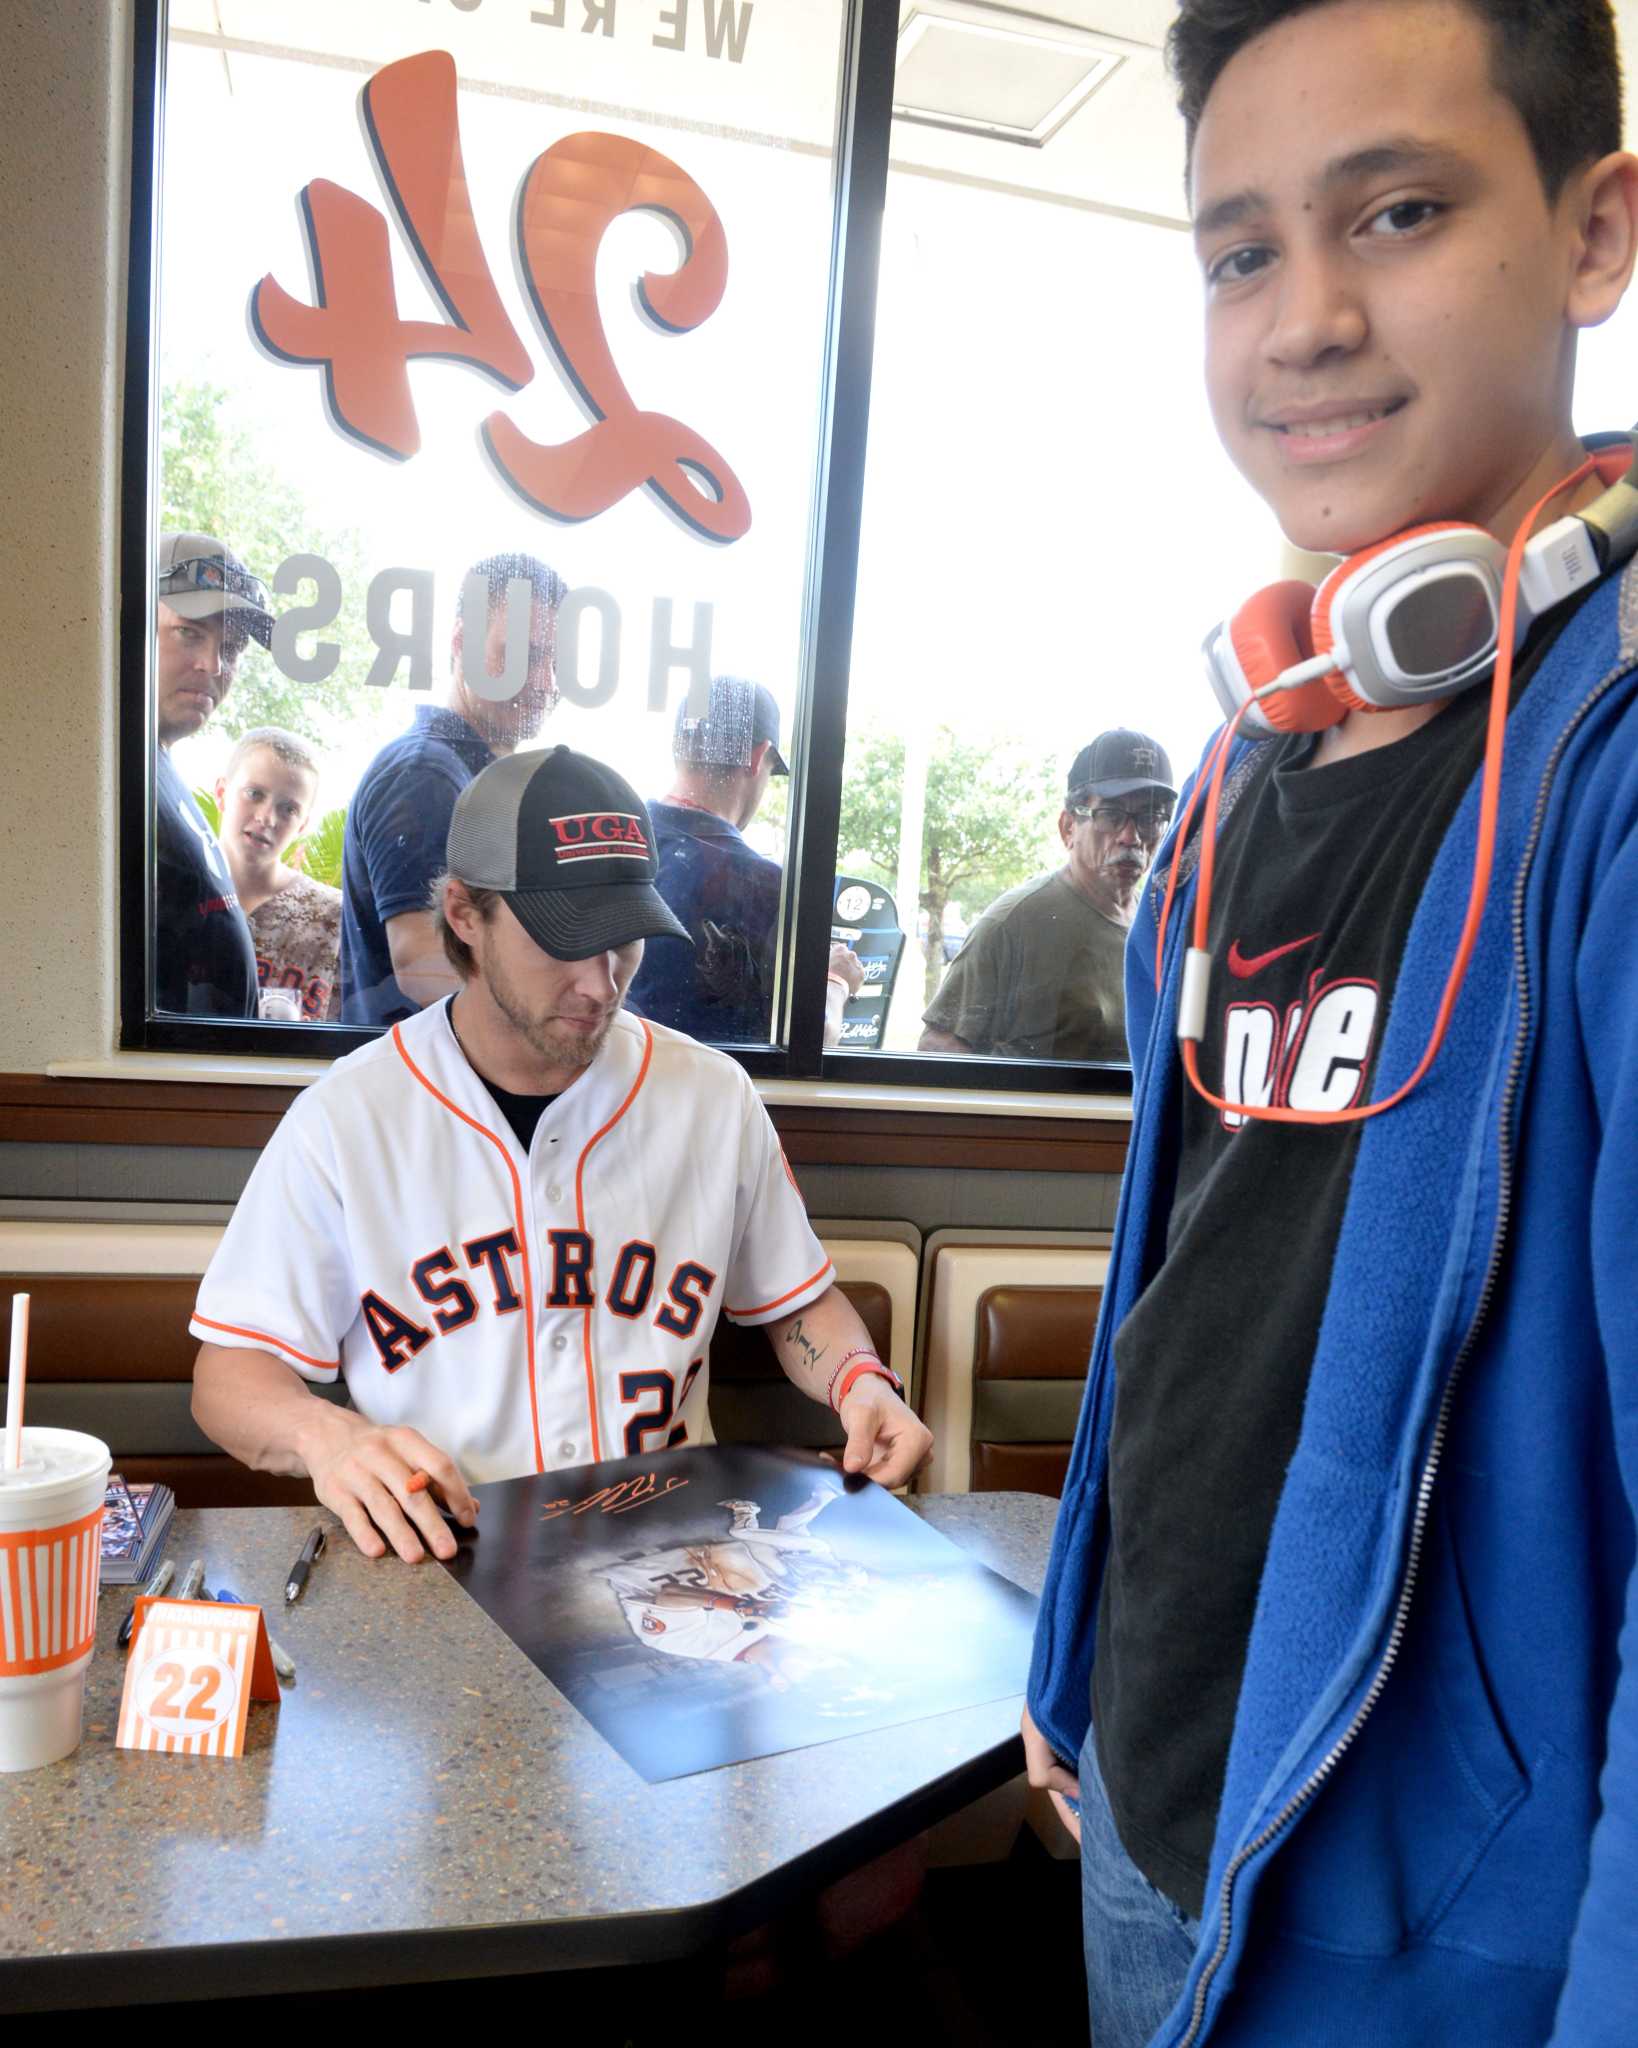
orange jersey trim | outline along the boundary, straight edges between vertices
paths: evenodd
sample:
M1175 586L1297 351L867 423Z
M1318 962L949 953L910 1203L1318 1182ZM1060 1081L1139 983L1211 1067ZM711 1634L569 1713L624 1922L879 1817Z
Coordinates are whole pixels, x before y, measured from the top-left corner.
M584 1176L586 1163L594 1147L620 1121L635 1099L646 1079L651 1061L653 1046L652 1033L647 1021L639 1019L644 1037L644 1049L638 1073L627 1095L604 1125L595 1132L583 1148L576 1166L575 1187L577 1227L587 1235L584 1196ZM583 1327L582 1343L592 1450L592 1463L600 1462L602 1457L598 1418L593 1341L594 1306L588 1306L582 1311Z
M765 1314L806 1291L833 1269L831 1260L827 1258L819 1269L805 1280L775 1299L761 1305L741 1308L726 1307L724 1313L736 1318L745 1318Z
M279 1350L304 1363L324 1371L338 1371L341 1360L326 1361L309 1356L285 1340L269 1333L221 1322L195 1312L190 1321L224 1333L251 1339L257 1343Z
M392 1029L394 1045L410 1073L445 1109L493 1144L505 1164L513 1191L514 1215L523 1267L530 1414L537 1473L545 1470L539 1427L535 1343L536 1321L533 1303L532 1270L520 1179L507 1147L497 1133L468 1114L442 1093L414 1063L401 1038L401 1025L395 1024Z

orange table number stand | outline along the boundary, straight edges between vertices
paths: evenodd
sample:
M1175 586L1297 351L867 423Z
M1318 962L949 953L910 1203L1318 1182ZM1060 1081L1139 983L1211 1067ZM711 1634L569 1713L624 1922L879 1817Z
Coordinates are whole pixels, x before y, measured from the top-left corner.
M223 1757L243 1756L250 1699L278 1702L280 1695L261 1607L142 1597L138 1599L115 1745L148 1752Z

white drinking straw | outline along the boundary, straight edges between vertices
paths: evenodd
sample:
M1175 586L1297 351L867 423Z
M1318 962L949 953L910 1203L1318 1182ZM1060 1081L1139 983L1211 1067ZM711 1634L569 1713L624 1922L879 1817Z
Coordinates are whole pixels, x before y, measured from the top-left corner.
M30 1297L28 1293L15 1293L12 1298L9 1375L7 1385L4 1461L6 1471L18 1471L22 1462L22 1434Z

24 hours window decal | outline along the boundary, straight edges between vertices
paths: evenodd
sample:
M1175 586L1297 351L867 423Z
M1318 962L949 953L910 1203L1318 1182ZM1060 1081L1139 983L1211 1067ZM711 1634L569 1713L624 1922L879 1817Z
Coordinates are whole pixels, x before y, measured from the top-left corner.
M607 227L628 210L650 210L671 221L681 240L680 262L672 273L647 271L638 282L637 301L654 326L676 335L696 329L718 308L727 282L727 239L713 202L679 164L632 138L586 131L557 141L536 159L523 180L512 224L517 259L541 333L591 417L585 431L560 444L537 444L499 409L482 422L482 440L499 474L519 497L549 518L588 521L645 486L701 538L730 543L749 531L752 507L735 471L705 435L669 414L640 407L625 386L606 338L596 293L596 253ZM323 178L304 186L301 201L316 303L306 305L265 275L250 295L251 326L265 349L283 363L323 366L330 420L347 437L395 460L411 460L421 443L407 368L414 359L462 362L514 393L532 381L535 366L501 302L478 235L461 151L454 61L434 50L391 63L369 79L361 95L365 130L380 178L420 269L446 316L443 322L402 319L392 280L387 220L378 207Z

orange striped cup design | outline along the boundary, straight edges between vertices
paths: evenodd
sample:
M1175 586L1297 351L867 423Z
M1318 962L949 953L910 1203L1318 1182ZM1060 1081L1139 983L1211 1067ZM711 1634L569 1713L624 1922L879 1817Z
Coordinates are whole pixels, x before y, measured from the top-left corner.
M100 1529L104 1510L100 1501L93 1511L78 1520L40 1531L0 1532L0 1678L20 1677L62 1669L91 1650L95 1636L100 1570Z

